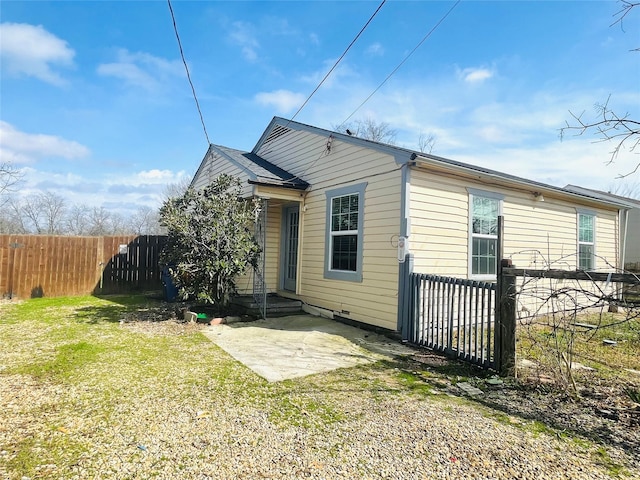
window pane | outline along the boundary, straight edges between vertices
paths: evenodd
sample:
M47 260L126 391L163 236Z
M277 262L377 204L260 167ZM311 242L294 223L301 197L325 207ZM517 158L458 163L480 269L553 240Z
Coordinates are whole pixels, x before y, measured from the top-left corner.
M336 214L340 212L340 199L339 197L337 198L333 198L332 201L332 214Z
M592 215L579 214L579 242L593 243L594 239L594 219Z
M341 202L340 213L349 213L349 197L347 196L345 197L341 197Z
M594 250L593 245L579 244L579 269L584 270L593 270L593 262Z
M335 270L356 271L357 247L357 235L338 235L333 237L332 250L331 268Z
M474 238L472 244L472 274L483 275L496 275L496 263L497 265L496 251L497 239L478 238Z
M357 194L333 198L332 200L331 229L332 232L354 230L358 230L358 206L359 202Z
M472 206L472 231L474 234L497 235L497 221L499 209L499 200L474 196Z
M357 230L358 228L358 214L356 213L352 213L349 217L349 230Z

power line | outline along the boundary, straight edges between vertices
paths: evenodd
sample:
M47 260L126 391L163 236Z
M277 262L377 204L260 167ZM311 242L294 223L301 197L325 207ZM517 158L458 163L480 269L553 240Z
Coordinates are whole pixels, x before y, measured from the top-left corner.
M376 10L369 19L336 62L335 63L320 82L303 103L289 121L293 121L303 108L304 108L311 98L317 91L333 71L358 39L382 7L386 2L386 0L383 0L380 4Z
M176 23L174 12L170 0L167 0L172 19L174 29L180 53L185 69L188 81L190 85L200 119L206 139L208 145L211 145L200 106L196 94L194 86L192 82L189 70L184 55L183 50Z
M336 128L338 129L344 125L376 92L392 77L411 56L431 35L449 15L455 8L459 4L461 0L457 0L455 3L435 25L409 53L405 57L383 81L339 126Z

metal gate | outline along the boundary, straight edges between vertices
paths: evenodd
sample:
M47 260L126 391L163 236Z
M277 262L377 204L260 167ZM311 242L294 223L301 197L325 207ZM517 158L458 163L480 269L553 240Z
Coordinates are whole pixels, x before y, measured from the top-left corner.
M409 318L409 342L430 348L486 368L496 368L496 331L495 327L496 283L423 274L411 273L409 283L410 294L409 303L410 307Z
M260 250L253 276L253 298L262 315L266 320L267 306L267 287L265 279L266 243L267 210L268 201L262 198L260 207L256 214L255 225L255 238L259 246Z

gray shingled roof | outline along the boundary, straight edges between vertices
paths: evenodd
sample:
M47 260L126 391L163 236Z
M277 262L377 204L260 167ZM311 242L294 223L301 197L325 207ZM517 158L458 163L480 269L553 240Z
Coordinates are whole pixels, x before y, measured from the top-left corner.
M246 171L250 178L248 183L278 186L288 188L303 190L309 186L307 182L284 170L252 152L246 152L218 145L211 145L212 150L225 157L233 163L237 164L241 168Z
M564 190L590 196L602 200L606 200L620 203L629 208L640 208L640 200L630 198L617 195L607 192L569 184L564 187Z
M577 198L586 199L617 207L629 207L628 203L619 197L596 195L594 191L577 191L551 185L483 167L466 163L426 153L419 152L395 145L391 145L360 138L289 120L279 117L273 117L271 122L254 148L255 153L266 139L275 126L281 126L291 129L304 130L327 136L332 135L340 140L368 147L394 155L417 161L447 165L490 176L521 184L540 191L552 191Z

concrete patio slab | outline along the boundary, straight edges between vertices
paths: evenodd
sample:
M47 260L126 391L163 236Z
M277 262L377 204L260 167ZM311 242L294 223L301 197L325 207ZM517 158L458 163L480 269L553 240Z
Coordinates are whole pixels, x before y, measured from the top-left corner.
M206 336L232 356L268 381L273 382L369 363L412 353L412 349L382 335L321 317L309 315L296 315L243 323L235 323L209 326L203 332Z

